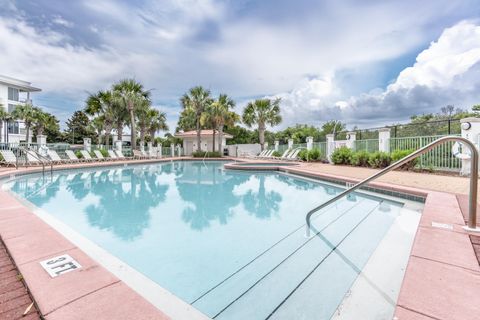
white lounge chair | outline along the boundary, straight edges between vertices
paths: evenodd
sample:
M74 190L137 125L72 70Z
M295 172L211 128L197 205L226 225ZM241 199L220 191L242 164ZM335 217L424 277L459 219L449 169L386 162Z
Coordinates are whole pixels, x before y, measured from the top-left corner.
M298 160L298 155L301 150L300 148L293 150L285 159L285 160L294 161Z
M108 150L109 158L115 161L118 160L119 160L119 159L114 150Z
M116 150L118 151L115 151L116 154L119 160L125 160L127 159L122 152L123 151Z
M107 160L99 150L95 150L93 151L96 157L99 161L103 161Z
M146 159L145 155L140 151L138 150L133 150L133 158L136 159Z
M285 150L283 154L279 157L272 157L275 159L279 160L283 160L287 158L292 152L292 150L290 149L286 149L288 150Z
M85 159L85 161L90 162L96 161L96 159L92 158L89 152L85 150L80 150L80 152L82 155L83 159Z
M65 152L67 156L70 161L70 162L75 163L81 162L81 161L72 150L66 150Z
M4 164L8 166L13 165L11 166L16 166L17 162L17 159L13 151L9 150L0 150L0 154L2 155L3 159L0 163Z
M55 164L60 164L65 163L70 161L66 160L65 160L61 158L55 150L48 149L47 152L47 154L51 161Z
M28 164L39 165L41 162L39 158L39 156L37 156L35 152L31 150L27 150L26 153L27 160Z
M261 156L258 157L260 158L270 158L272 155L274 151L275 150L266 150L268 151Z

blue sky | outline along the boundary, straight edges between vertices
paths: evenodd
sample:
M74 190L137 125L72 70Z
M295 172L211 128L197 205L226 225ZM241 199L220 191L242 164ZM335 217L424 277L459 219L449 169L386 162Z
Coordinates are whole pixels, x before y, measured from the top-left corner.
M42 93L34 95L34 102L54 113L63 121L75 110L81 108L88 93L107 88L112 82L127 77L134 77L152 90L154 106L167 112L170 127L174 129L179 109L178 98L193 85L203 85L216 94L225 92L236 100L239 112L249 100L258 97L282 97L283 127L297 123L319 124L329 119L342 119L350 126L357 125L365 127L403 121L414 113L437 112L443 105L451 103L464 108L479 102L480 71L480 0L385 1L364 0L328 1L299 0L295 1L272 0L256 1L177 0L107 1L87 0L69 1L49 0L0 1L0 74L24 79L43 89Z

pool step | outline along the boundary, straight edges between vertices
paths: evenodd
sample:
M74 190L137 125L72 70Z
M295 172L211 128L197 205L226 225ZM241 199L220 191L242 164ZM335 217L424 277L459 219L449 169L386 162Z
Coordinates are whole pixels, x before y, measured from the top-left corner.
M200 299L194 302L193 305L211 317L230 319L238 318L255 316L261 319L264 314L258 312L257 307L252 314L245 314L246 310L236 311L245 307L244 303L252 299L258 303L262 303L262 309L273 310L280 302L283 290L279 290L275 287L277 283L285 288L289 288L298 284L318 262L330 252L331 248L321 239L317 237L309 239L304 237L305 229L301 228L269 251L210 291ZM378 201L362 198L358 200L351 197L350 201L345 199L325 211L314 219L313 224L318 230L324 229L323 232L334 245L340 241L367 213L375 209L378 205ZM279 294L278 299L265 298L264 294ZM271 306L265 305L271 302Z

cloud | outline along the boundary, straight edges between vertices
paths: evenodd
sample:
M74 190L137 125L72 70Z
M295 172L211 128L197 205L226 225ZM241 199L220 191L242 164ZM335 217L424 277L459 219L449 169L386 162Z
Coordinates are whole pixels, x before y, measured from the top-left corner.
M67 20L60 16L56 16L52 18L52 22L55 24L68 28L72 28L74 25L73 23Z
M480 26L470 22L463 21L445 30L436 41L418 55L414 64L400 72L395 81L382 90L376 89L366 93L344 99L338 99L341 94L341 84L335 83L335 76L330 79L331 94L311 84L318 83L318 79L304 80L303 85L286 94L277 95L283 98L286 115L294 122L301 119L313 119L314 123L334 119L342 119L350 125L382 125L407 119L412 115L424 113L438 112L440 108L448 104L453 104L458 107L467 108L480 101Z

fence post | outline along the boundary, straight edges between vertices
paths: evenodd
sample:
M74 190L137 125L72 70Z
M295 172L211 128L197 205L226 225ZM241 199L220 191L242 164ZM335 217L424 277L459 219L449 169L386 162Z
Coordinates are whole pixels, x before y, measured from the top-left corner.
M157 145L157 156L160 158L162 158L162 154L163 150L162 149L163 147L161 143Z
M384 152L390 152L390 128L382 128L378 130L379 136L379 151Z
M170 145L171 155L171 157L174 157L175 155L175 146L172 142Z
M147 142L147 149L149 156L153 156L153 143L151 142Z
M293 139L288 139L288 148L290 151L293 147L293 141L294 143Z
M279 149L279 142L280 141L276 140L274 142L274 149L277 153Z
M472 142L478 150L479 148L480 124L480 118L471 117L469 118L465 118L460 120L461 126L461 136L466 139ZM471 162L470 164L471 159L465 159L461 158L462 160L460 175L470 175L470 168Z
M307 150L312 150L313 148L313 137L310 136L306 138L307 146Z
M115 143L115 150L119 152L122 152L122 140L116 140Z
M89 152L91 151L91 139L89 138L83 138L84 144L84 150L85 150Z
M347 138L346 145L349 149L354 150L355 150L356 132L352 131L351 132L347 132Z
M334 134L328 134L326 135L327 143L327 153L326 151L328 161L331 163L331 156L335 148Z
M268 144L269 146L268 142L264 142L264 150L267 150L268 148Z

